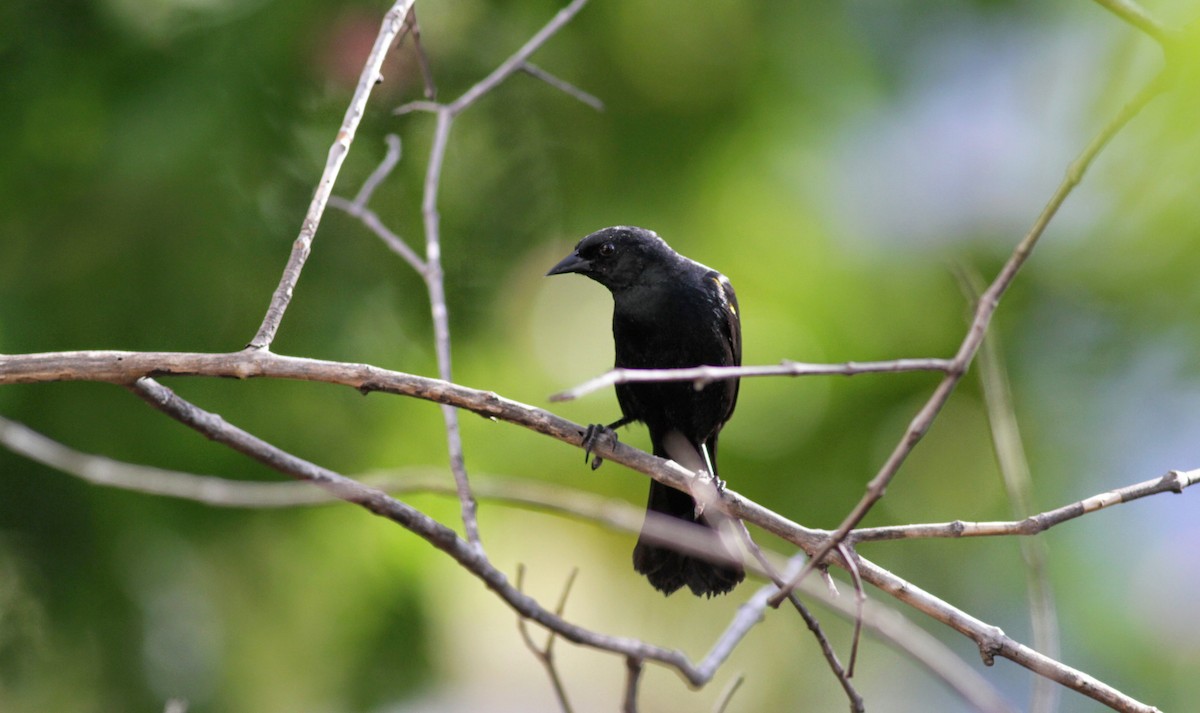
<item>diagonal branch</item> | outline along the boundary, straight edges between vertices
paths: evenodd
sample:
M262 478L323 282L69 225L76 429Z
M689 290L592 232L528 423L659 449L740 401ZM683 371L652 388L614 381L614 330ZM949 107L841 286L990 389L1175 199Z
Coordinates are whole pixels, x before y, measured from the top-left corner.
M864 701L849 679L849 675L842 665L819 622L803 603L794 591L788 598L815 638L831 670L841 685L849 700L851 713L861 713L865 710ZM772 582L779 586L791 575L783 575L770 561L751 536L744 523L739 521L740 533L746 546ZM801 558L793 558L788 564L797 568L802 562ZM861 624L861 611L856 618L856 624Z
M327 469L286 452L227 422L218 415L208 412L181 398L170 389L149 378L142 378L126 385L130 390L153 407L214 441L227 446L273 469L324 488L340 499L356 504L379 516L395 522L445 553L478 578L519 614L578 644L644 660L656 661L674 668L696 685L703 682L699 673L682 652L651 645L635 639L605 635L571 623L549 610L511 584L504 575L491 564L481 550L460 538L450 529L416 509L376 489L368 487Z
M814 553L812 558L790 584L798 583L833 550L866 515L874 504L880 499L908 456L924 436L966 372L983 341L992 317L1001 299L1030 255L1052 219L1079 182L1092 162L1114 136L1152 100L1166 89L1168 75L1161 73L1152 80L1107 123L1068 167L1064 178L1049 201L992 282L979 299L972 322L954 358L952 367L914 418L876 476L868 483L867 492L839 526L832 537ZM777 607L788 588L784 588L771 603Z
M382 77L380 71L385 57L394 40L405 27L405 20L415 0L398 0L384 16L380 31L361 73L356 89L329 152L327 161L278 286L273 295L258 331L247 346L259 350L268 350L273 341L280 325L304 265L311 251L311 246L332 190L363 115L372 90Z

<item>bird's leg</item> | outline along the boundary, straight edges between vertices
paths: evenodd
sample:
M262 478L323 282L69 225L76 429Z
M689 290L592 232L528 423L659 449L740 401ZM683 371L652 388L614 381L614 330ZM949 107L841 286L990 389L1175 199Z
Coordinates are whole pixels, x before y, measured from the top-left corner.
M720 493L724 490L725 484L716 474L716 470L713 464L707 443L703 443L700 448L706 466L707 474L713 481L718 493Z
M585 452L585 464L590 458L592 471L598 469L603 462L603 458L598 455L592 455L592 450L602 439L615 441L617 438L616 429L629 423L633 420L627 417L622 418L608 425L598 424L592 424L588 425L581 442Z
M716 471L714 467L707 443L702 443L699 449L703 458L706 470L697 472L700 477L706 477L711 479L719 497L723 492L726 484L716 475ZM699 520L704 512L704 504L699 500L695 501L694 519Z

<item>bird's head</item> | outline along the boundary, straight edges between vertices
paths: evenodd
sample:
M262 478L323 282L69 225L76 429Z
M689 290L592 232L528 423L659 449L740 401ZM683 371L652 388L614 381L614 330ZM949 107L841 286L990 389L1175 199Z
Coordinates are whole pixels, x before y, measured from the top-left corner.
M547 276L568 273L577 273L588 277L613 290L621 290L654 278L656 269L664 269L670 264L671 248L653 231L631 226L616 226L603 229L587 236L578 243L573 251L548 271Z

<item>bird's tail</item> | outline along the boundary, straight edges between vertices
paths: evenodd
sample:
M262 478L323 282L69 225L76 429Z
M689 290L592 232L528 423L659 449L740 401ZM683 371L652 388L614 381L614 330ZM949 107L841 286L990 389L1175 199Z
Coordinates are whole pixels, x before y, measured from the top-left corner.
M718 564L700 557L685 554L651 542L644 527L632 554L635 570L644 575L656 589L668 595L686 585L696 596L710 596L727 593L745 578L744 570L740 565ZM655 481L651 481L648 504L648 520L656 512L686 521L712 527L702 516L698 521L695 515L695 503L690 495Z

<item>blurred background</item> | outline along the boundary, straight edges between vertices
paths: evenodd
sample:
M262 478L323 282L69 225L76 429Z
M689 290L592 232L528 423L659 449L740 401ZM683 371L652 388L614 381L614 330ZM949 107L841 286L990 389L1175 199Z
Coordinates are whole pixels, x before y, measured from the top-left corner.
M682 253L722 270L739 290L747 364L950 356L963 336L968 307L953 274L963 268L991 280L1088 140L1161 64L1158 47L1094 3L1081 0L775 3L596 0L533 60L605 101L600 113L527 76L516 76L454 124L440 200L456 379L588 423L617 418L612 393L551 405L546 396L604 371L612 360L608 293L580 277L541 278L581 235L614 223L653 227ZM18 0L0 5L0 122L7 138L0 168L0 353L90 349L233 351L254 336L387 3L256 0ZM513 614L479 583L415 537L348 504L278 510L226 509L95 487L0 449L0 711L155 711L179 697L194 711L554 711L552 687L518 636ZM1150 106L1093 165L1002 304L994 320L1032 470L1034 505L1039 511L1200 463L1200 200L1196 85L1188 81ZM1187 710L1199 697L1200 492L1150 498L1071 522L1041 535L1061 623L1062 660L1161 710ZM845 516L938 379L934 374L744 380L736 416L722 435L722 473L734 489L807 526L832 527ZM659 595L629 568L632 535L484 501L480 521L487 552L510 577L524 563L527 591L553 603L573 567L581 568L565 613L575 622L703 655L755 584L714 602ZM178 379L166 382L187 398L297 455L347 473L449 478L439 410L428 403L311 384ZM274 351L435 375L427 297L418 277L352 218L327 212ZM70 383L0 388L0 413L72 446L121 460L245 480L284 479L166 419L117 386ZM969 374L866 524L1010 519L976 373ZM708 710L739 671L747 676L728 710L846 710L846 700L798 617L780 611L753 632L711 686L697 693L660 667L646 669L644 710ZM873 544L861 553L1027 644L1032 639L1018 542L1006 539ZM408 43L389 59L335 193L352 197L397 132L405 156L372 205L409 243L420 246L420 191L433 121L427 115L392 116L394 106L420 97L420 77ZM417 3L424 39L442 99L454 98L514 51L561 7L546 0ZM462 416L468 467L477 478L503 475L644 503L646 479L612 464L593 474L575 448L469 415ZM966 705L906 658L868 638L856 682L871 711L964 711ZM557 647L566 689L578 711L616 711L625 674L621 659L564 644ZM1026 710L1033 676L1005 659L985 670L970 642L907 611ZM452 526L458 523L457 501L424 494L405 499ZM1194 2L1155 2L1147 7L1179 27L1200 13ZM850 625L817 609L844 659ZM1064 690L1060 711L1096 711L1099 704ZM645 432L632 427L621 438L644 448Z

